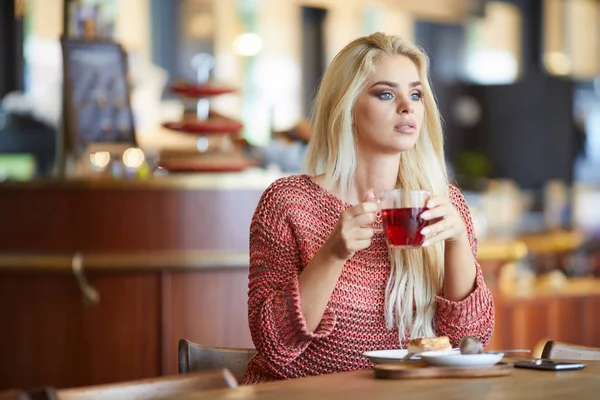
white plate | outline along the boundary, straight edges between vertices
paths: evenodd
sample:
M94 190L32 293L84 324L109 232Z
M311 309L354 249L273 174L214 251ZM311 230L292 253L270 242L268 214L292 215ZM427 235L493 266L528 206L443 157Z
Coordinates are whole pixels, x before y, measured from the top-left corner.
M391 363L399 361L405 357L409 352L405 349L393 349L391 350L381 350L365 352L363 355L370 359L375 364ZM456 348L451 350L439 351L440 354L459 352L459 349ZM409 359L411 361L420 359L420 354L416 354Z
M453 352L449 353L447 352L432 351L426 352L420 354L421 359L431 365L450 367L490 367L498 363L503 358L504 354L502 353L463 354L459 352Z
M377 364L381 364L393 362L400 360L408 354L408 351L404 349L397 349L393 350L386 350L370 351L363 354L373 362L373 363Z

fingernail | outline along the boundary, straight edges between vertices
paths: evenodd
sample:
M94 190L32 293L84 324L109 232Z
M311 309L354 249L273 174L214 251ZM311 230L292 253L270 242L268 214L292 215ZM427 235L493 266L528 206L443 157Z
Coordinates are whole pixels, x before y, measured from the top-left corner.
M421 230L421 234L423 235L427 235L429 231L429 229L428 228L424 228Z
M423 219L428 219L430 217L430 213L426 212L422 213L420 217Z
M430 243L426 240L426 241L423 242L422 247L428 247Z
M432 201L428 201L426 205L428 209L429 208L433 208L434 207L434 203Z

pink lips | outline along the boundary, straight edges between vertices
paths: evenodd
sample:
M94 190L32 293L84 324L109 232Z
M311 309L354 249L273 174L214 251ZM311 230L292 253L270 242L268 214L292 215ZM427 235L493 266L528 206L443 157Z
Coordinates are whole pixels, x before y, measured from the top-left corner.
M394 131L395 131L402 134L412 134L416 133L416 124L412 121L408 120L410 121L403 121L399 123L394 126Z

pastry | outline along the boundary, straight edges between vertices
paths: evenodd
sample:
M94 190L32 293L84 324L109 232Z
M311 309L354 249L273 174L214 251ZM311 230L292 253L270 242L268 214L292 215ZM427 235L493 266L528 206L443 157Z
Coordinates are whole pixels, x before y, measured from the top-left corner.
M409 353L419 353L427 351L438 351L451 350L452 348L448 336L439 336L441 337L425 338L421 338L411 339L408 343L408 349L407 349Z

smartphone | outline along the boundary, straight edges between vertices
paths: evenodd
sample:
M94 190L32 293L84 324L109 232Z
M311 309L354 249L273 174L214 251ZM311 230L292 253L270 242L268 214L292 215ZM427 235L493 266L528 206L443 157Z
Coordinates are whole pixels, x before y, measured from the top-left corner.
M586 364L581 363L565 362L561 362L549 360L541 359L535 359L531 360L524 360L518 361L514 363L514 367L523 368L560 371L565 370L576 370L585 368Z

